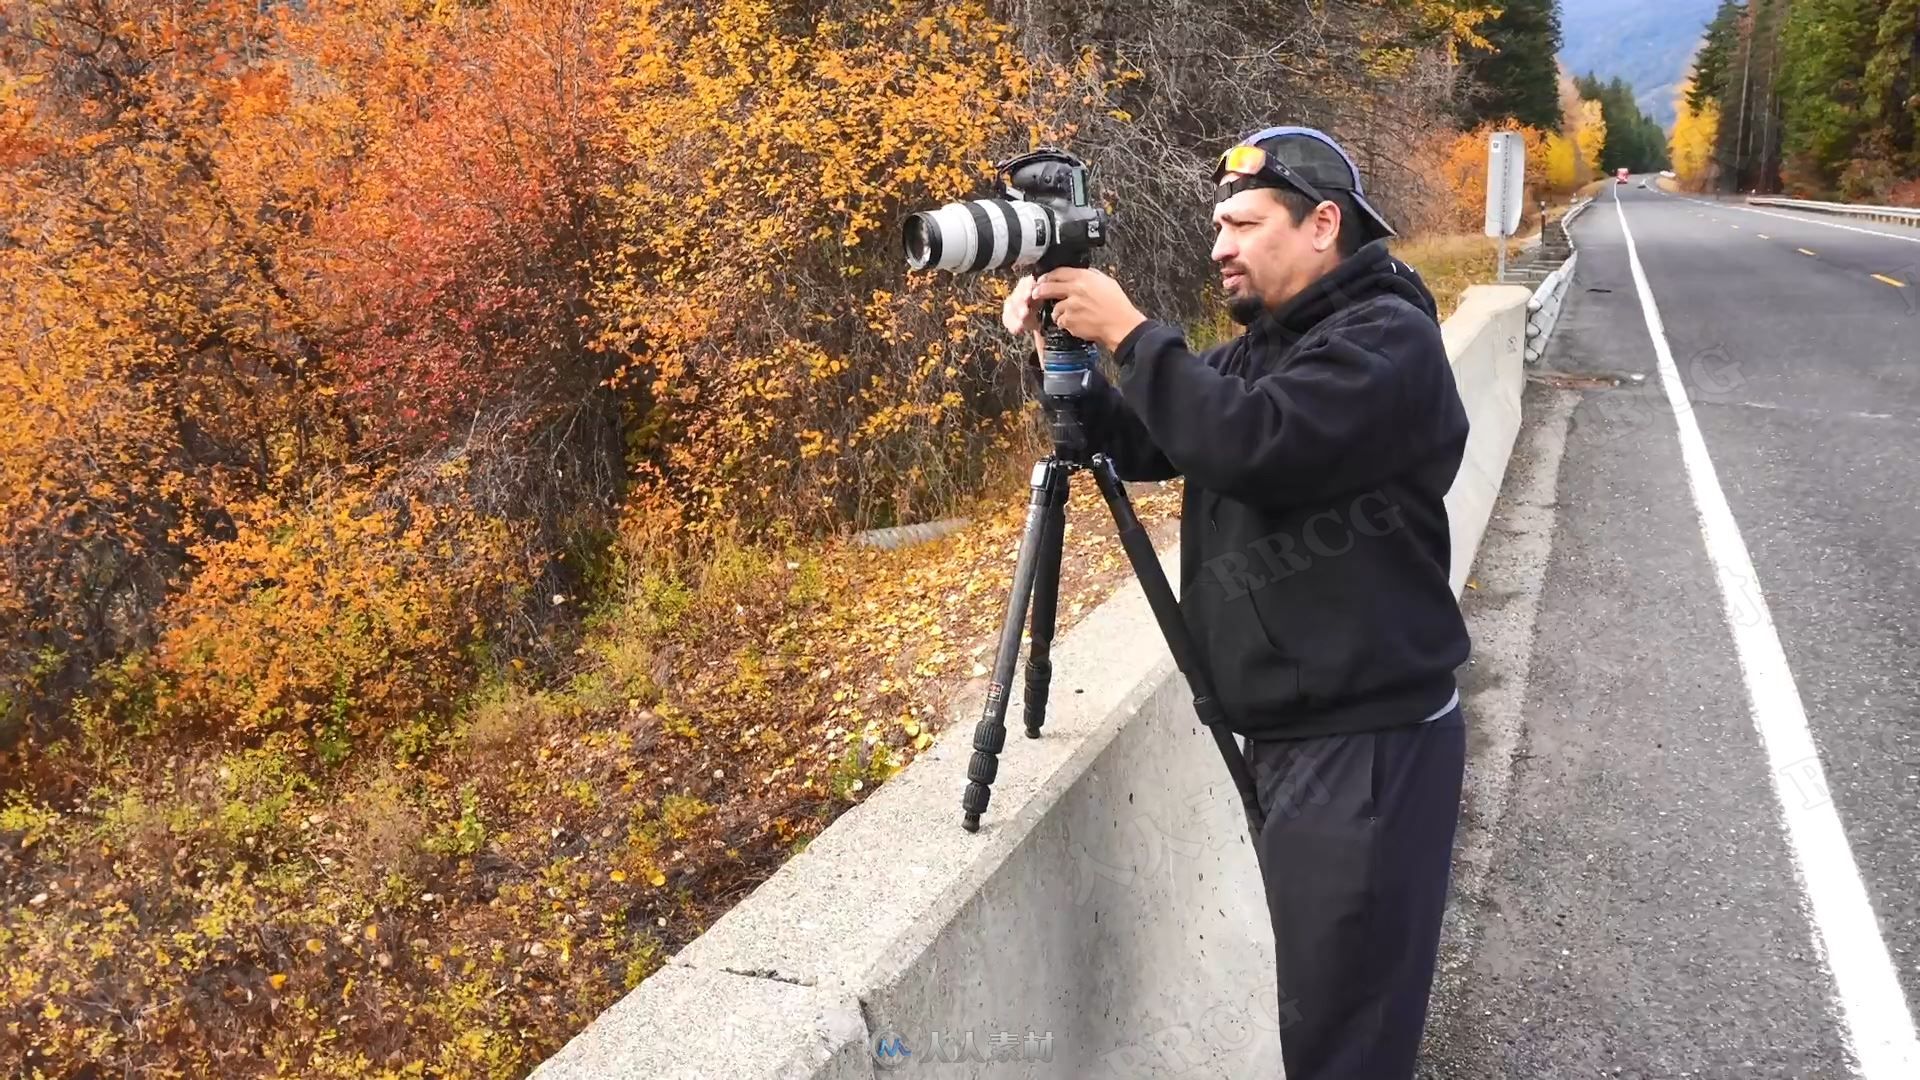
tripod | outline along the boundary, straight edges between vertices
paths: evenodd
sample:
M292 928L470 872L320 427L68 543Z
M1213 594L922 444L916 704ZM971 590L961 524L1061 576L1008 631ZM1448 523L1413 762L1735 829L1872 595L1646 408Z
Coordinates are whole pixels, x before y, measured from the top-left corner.
M1041 401L1054 451L1034 465L1030 481L1030 501L982 718L977 722L963 803L965 829L976 832L988 804L1006 734L1007 692L1018 655L1022 627L1031 601L1031 642L1025 680L1024 721L1028 739L1041 736L1052 671L1050 652L1054 631L1069 482L1075 471L1090 471L1114 518L1121 543L1177 665L1192 691L1196 713L1215 739L1243 804L1250 831L1257 836L1261 817L1254 786L1237 742L1222 723L1225 717L1203 665L1198 663L1176 599L1161 569L1151 541L1138 518L1110 457L1090 450L1079 412L1098 355L1091 344L1060 329L1052 320L1052 302L1044 306Z

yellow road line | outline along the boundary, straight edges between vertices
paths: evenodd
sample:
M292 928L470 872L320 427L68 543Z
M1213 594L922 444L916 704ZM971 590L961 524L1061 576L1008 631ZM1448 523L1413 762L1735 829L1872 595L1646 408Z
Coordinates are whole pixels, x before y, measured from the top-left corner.
M1902 281L1883 275L1877 273L1870 275L1879 281L1898 288L1902 288L1906 287L1906 283Z
M1797 250L1804 255L1813 256L1817 253L1806 248L1798 248Z

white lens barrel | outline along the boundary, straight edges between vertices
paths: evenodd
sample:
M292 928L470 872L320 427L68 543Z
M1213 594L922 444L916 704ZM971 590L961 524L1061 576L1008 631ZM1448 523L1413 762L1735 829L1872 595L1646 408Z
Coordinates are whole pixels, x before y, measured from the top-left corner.
M1034 204L1004 200L977 200L943 205L935 210L913 215L907 230L908 263L915 269L933 269L961 273L1020 266L1034 262L1047 250L1051 237L1051 218L1044 208Z
M1052 216L1044 207L1028 202L1007 202L1002 204L1012 209L1014 226L1012 241L1009 249L1010 261L994 264L1000 267L1010 266L1017 267L1032 264L1044 255L1052 241Z

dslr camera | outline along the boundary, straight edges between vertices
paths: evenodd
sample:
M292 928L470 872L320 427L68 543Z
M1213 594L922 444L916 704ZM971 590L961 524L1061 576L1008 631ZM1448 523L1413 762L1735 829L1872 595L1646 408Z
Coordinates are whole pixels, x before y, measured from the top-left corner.
M998 163L1006 197L955 202L907 216L903 225L903 247L911 270L935 269L963 275L993 269L1024 269L1038 275L1058 267L1090 267L1094 247L1104 246L1111 217L1090 201L1089 169L1081 159L1055 147L1043 147ZM1045 346L1041 360L1044 395L1073 397L1084 391L1098 354L1091 344L1060 329L1052 320L1052 301L1042 307L1042 328Z

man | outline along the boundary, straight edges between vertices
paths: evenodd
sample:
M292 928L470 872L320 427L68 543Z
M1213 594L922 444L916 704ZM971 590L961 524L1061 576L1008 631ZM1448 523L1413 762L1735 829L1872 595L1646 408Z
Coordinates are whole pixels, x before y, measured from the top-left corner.
M1142 316L1113 279L1095 270L1061 269L1018 283L1002 313L1011 332L1036 331L1042 301L1062 328L1109 351L1119 371L1117 388L1098 375L1082 413L1091 439L1130 481L1185 477L1180 587L1182 613L1233 729L1243 737L1262 812L1256 847L1275 934L1281 1001L1292 1000L1281 1036L1287 1080L1397 1080L1411 1077L1428 1007L1463 777L1465 729L1454 675L1470 645L1449 581L1450 535L1443 499L1460 465L1468 429L1428 289L1385 245L1394 232L1365 198L1358 170L1337 143L1314 129L1282 127L1260 131L1224 153L1216 171L1213 257L1241 335L1196 356L1176 328Z

